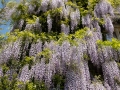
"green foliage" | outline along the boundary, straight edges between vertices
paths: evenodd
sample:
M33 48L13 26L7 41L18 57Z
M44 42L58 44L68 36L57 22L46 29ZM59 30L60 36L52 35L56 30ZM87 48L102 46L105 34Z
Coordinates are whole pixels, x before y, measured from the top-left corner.
M99 18L93 17L92 20L94 20L98 21L99 25L104 25L105 23L105 22L104 18Z
M59 89L60 87L60 90L64 90L65 77L63 75L59 74L55 74L52 79L52 81L54 85L55 89Z
M6 73L9 69L9 67L5 64L2 65L3 74L7 74Z
M38 53L38 57L39 55L40 57L45 59L45 63L48 64L49 63L49 59L50 59L52 53L50 49L48 48L44 48L44 50L42 52Z
M17 40L17 36L14 35L9 33L6 33L7 38L6 41L7 43L14 42Z
M26 56L24 60L25 60L25 64L31 64L33 61L34 57L30 57Z
M74 3L70 1L66 2L66 5L68 5L74 8L78 8L80 6L78 6Z
M34 57L30 57L26 56L24 59L24 61L23 59L21 63L24 64L21 66L27 65L25 64L29 64L29 70L34 62L33 59L34 61Z
M84 8L81 7L80 9L82 17L83 16L84 16L89 13L89 11L84 9Z
M84 61L85 60L90 60L89 56L87 54L83 54Z
M29 82L31 83L32 82L34 84L31 86L34 86L35 90L48 90L47 87L43 81L34 80Z
M37 5L38 8L41 4L41 1L43 0L28 0L28 2L32 5ZM27 0L25 0L25 1L26 1Z
M8 88L10 88L9 84L10 86L10 79L9 81L8 76L4 75L3 77L0 77L0 90L11 90Z
M34 15L33 14L32 19L28 18L26 20L28 24L35 24L36 23L36 19L40 17L38 17Z
M39 18L42 19L43 18L44 20L43 16L46 18L49 14L53 17L61 13L62 11L62 7L58 7L60 8L51 9L42 14Z
M2 49L2 46L4 42L5 38L5 36L1 34L0 35L0 49Z
M49 11L50 15L53 17L61 13L62 11L62 7L54 9L53 9Z
M99 18L101 19L98 19L100 25L104 25L105 24L105 20L103 18Z
M59 36L58 44L59 42L60 46L63 42L64 41L68 40L68 35L67 35L63 33L62 32Z
M57 34L55 33L46 33L42 32L44 33L40 33L36 39L38 38L42 41L44 41L42 42L48 41L48 42L52 40L56 40L57 36ZM35 36L36 36L36 35L35 34Z
M14 74L15 73L19 74L20 73L20 69L21 71L23 67L24 66L28 64L29 66L29 70L34 63L34 57L29 57L27 56L25 57L21 60L15 60L15 59L11 57L11 58L7 63L2 65L3 73L3 74L7 74L5 73L10 69L14 70Z
M66 19L61 20L61 24L63 24L67 25L71 22L70 21L68 18L64 18Z
M115 49L117 50L120 49L120 41L116 39L113 38L112 41L104 41L98 40L97 43L100 47L105 46L110 46Z
M85 28L77 30L74 34L71 34L67 35L63 33L62 33L57 37L59 37L58 42L60 45L65 41L69 41L71 45L77 45L76 39L77 40L83 40L88 34L87 35L88 28L86 26Z
M82 16L85 16L87 14L93 14L94 13L93 10L94 12L94 7L95 7L99 0L83 0L85 1L81 0L76 0L76 4L78 5Z
M95 6L98 1L99 0L83 0L85 1L81 0L77 0L73 1L74 0L68 0L68 2L66 2L66 5L68 5L74 8L78 8L79 9L82 16L84 16L89 13L92 13ZM76 2L76 3L75 4L75 2ZM88 3L89 3L89 4L88 5Z
M23 43L26 39L30 42L33 42L31 41L36 42L38 41L36 40L40 40L39 39L44 42L47 41L48 42L52 40L55 40L56 41L61 45L63 41L67 40L68 41L72 44L70 45L77 45L76 40L74 39L78 39L82 40L85 36L89 35L87 34L88 28L83 28L85 29L80 29L75 32L75 34L72 34L66 35L63 33L59 34L59 35L55 33L51 32L52 33L45 33L45 32L37 34L32 32L32 31L25 30L23 31L15 30L14 32L10 33L7 34L7 38L6 41L7 43L14 42L17 40L21 39L22 41L23 39Z
M14 69L14 70L18 75L23 66L27 65L28 63L29 67L29 70L34 63L34 57L29 57L27 56L25 57L21 60L16 60L11 58L6 64L5 64L7 68Z
M95 75L94 77L94 81L93 79L92 83L96 83L97 82L102 83L102 80L101 75Z
M9 67L11 69L16 69L17 71L17 67L18 68L20 64L19 60L16 60L11 57L11 59L6 63L7 67Z
M58 37L56 33L51 33L53 32L49 33L43 33L45 32L39 33L35 33L29 30L30 31L26 30L22 31L16 30L15 31L11 33L7 33L7 37L6 41L5 39L6 43L15 42L16 40L20 40L20 39L24 42L26 39L30 42L37 42L39 40L44 41L42 42L48 41L48 42L52 40L57 40L57 36Z
M12 80L11 78L10 80L8 75L3 75L5 76L0 77L0 90L48 90L44 82L35 80L33 81L29 81L25 83L20 81L17 79L17 75L15 74L14 73Z
M14 5L15 7L17 3L14 1L9 1L6 6L9 8L14 8Z
M17 11L13 13L11 17L13 23L21 19L25 19L30 16L27 14L28 7L25 5L21 3L18 5L17 4L16 10Z
M71 62L66 64L68 68L69 68L75 72L75 73L79 73L78 67L76 62L74 60L72 61Z
M28 82L26 85L26 90L36 90L36 87L33 82Z
M115 77L114 79L116 83L120 86L120 81L119 77Z
M85 1L81 0L68 0L70 1L74 1L72 2L76 1L76 4L79 6L85 8L83 9L87 9L88 4L89 0L83 0Z
M82 29L79 29L79 30L75 32L74 36L76 37L74 38L82 39L87 35L87 31L90 30L86 27Z
M90 11L94 11L93 10L96 5L100 0L88 0L89 2L88 9L89 7Z
M120 63L118 61L117 63L119 70L120 68Z
M13 88L11 89L14 90L26 90L25 87L26 87L24 82L18 81L17 79L16 83L15 83Z
M29 81L25 83L18 81L17 80L16 87L14 90L48 90L47 87L43 81L36 80L33 78L31 78L30 81Z
M77 45L77 42L73 39L75 38L74 34L67 35L63 33L62 32L59 36L59 38L57 42L59 45L62 45L63 42L66 41L70 42L71 45Z
M14 89L15 87L15 85L17 81L17 75L15 74L13 74L11 81L8 75L3 75L5 76L0 77L0 90L18 90L18 89ZM19 89L19 90L20 90L21 89Z
M116 8L119 7L120 3L120 0L108 0L112 5L115 9Z
M23 41L27 38L29 41L33 41L32 40L36 42L40 37L38 34L35 34L31 31L26 30L22 31L16 30L14 32L10 33L7 34L8 39L7 37L6 41L9 43L10 42L15 42L17 40L22 39Z

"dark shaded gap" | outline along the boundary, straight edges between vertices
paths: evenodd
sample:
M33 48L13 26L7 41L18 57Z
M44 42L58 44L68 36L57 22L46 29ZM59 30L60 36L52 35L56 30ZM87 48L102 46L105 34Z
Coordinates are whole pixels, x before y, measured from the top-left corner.
M57 34L61 33L61 29L60 18L60 14L56 14L55 17L51 17L55 19L51 19L53 20L52 27L52 29L50 29L54 32L57 32Z
M107 33L104 27L102 26L104 25L100 25L101 29L102 36L102 40L105 41L107 40L106 35Z
M46 85L44 80L38 80L34 78L36 77L31 77L29 81L30 84L31 82L34 83L34 84L36 88L36 90L48 90L47 85ZM30 90L26 88L25 90ZM28 87L29 87L29 86L28 85Z
M25 44L23 40L22 43L20 50L21 55L20 56L20 61L22 61L23 57L24 49L23 51Z
M40 19L41 26L42 32L47 32L48 30L47 26L48 28L47 23L47 17L46 16L42 14L39 19Z
M23 23L21 30L20 31L26 30L25 29L26 25L26 21L24 21L24 25Z
M88 2L90 1L86 0L75 0L77 4L77 5L82 7L86 10L88 10ZM73 0L72 0L73 2L75 1Z
M42 15L43 11L37 11L37 12L36 16L39 17Z
M29 56L29 54L32 43L29 43L28 47L26 51L26 56Z
M41 53L44 49L44 46L45 42L42 42ZM38 58L41 59L43 58L43 55L42 55Z
M52 83L53 83L50 88L53 89L54 88L56 90L64 90L65 80L65 76L61 74L57 73L54 75L53 75L52 79Z
M113 37L116 38L117 38L117 36L115 32L113 32Z
M82 21L81 17L82 19L82 14L80 14L80 21L78 25L77 24L77 28L78 30L84 28L84 26L82 25Z
M95 78L95 76L100 76L99 80L100 79L102 82L104 79L103 72L102 71L102 67L98 68L96 67L98 66L93 65L93 64L89 59L88 63L90 74L91 81L93 81Z

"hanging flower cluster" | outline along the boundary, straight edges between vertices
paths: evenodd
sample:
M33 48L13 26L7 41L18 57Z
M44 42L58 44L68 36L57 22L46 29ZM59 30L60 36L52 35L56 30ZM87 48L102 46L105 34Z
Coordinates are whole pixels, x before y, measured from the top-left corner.
M18 79L24 83L30 80L30 79L35 80L44 81L44 82L48 89L56 89L54 83L56 84L53 79L56 74L59 74L65 76L65 80L63 80L64 84L64 90L105 90L103 89L110 90L115 90L119 87L115 79L120 76L119 68L118 67L117 62L119 62L120 55L119 42L116 47L113 42L107 46L97 43L98 40L102 40L102 34L101 32L103 27L107 33L109 39L113 36L113 32L114 28L110 16L113 16L113 11L112 7L108 2L104 0L100 0L100 2L96 4L93 15L88 11L86 15L82 15L82 12L79 6L76 5L76 2L68 2L68 0L40 0L42 1L35 5L30 2L24 5L18 5L19 12L17 16L19 20L14 17L15 21L12 32L14 32L18 28L18 32L13 33L15 37L14 41L9 43L8 45L6 44L4 48L0 53L0 64L8 63L9 59L15 59L22 63L20 66L21 72L18 72ZM94 73L101 76L100 80L96 80ZM60 89L60 83L57 83L57 89ZM0 67L0 77L3 71ZM103 83L98 81L103 80ZM99 21L103 19L103 22ZM91 66L92 68L93 71L91 71ZM12 72L11 68L9 71ZM115 43L118 42L114 40ZM113 48L114 46L117 50ZM33 57L32 59L29 57ZM60 79L62 78L57 78Z

